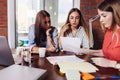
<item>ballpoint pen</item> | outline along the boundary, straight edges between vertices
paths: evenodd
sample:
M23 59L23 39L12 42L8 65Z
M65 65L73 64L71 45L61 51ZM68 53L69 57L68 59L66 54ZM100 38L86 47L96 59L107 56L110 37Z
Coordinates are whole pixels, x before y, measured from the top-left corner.
M56 46L54 45L56 45L52 40L51 42L54 48L56 48Z
M120 76L112 75L114 76L99 76L95 77L95 80L102 80L105 79L103 80L107 79L118 80L120 79Z

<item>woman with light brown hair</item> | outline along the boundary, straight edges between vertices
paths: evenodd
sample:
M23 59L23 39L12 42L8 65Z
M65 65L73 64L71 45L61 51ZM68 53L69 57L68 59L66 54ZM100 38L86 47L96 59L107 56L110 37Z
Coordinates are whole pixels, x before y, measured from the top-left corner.
M104 38L103 47L102 45L102 50L98 50L98 53L95 54L103 55L106 58L104 59L97 59L95 60L94 58L94 61L95 63L100 65L102 66L106 66L110 67L119 68L120 70L120 0L104 0L98 7L98 14L100 17L100 22L103 29L104 27L105 33L106 31ZM107 64L104 64L104 63L107 58ZM101 63L99 62L100 60L101 62ZM113 62L114 60L114 64ZM107 65L108 64L110 65Z
M98 13L100 17L100 21L102 26L105 28L106 32L104 39L103 48L102 46L102 51L106 58L113 60L115 60L119 62L120 62L120 0L105 0L105 1L101 3L98 7Z
M82 42L81 41L80 47L82 48L89 49L89 32L88 27L85 22L85 21L81 12L78 8L72 8L68 14L68 16L66 22L62 27L60 31L59 38L62 37L73 37L80 38ZM61 45L60 38L59 40L59 44Z

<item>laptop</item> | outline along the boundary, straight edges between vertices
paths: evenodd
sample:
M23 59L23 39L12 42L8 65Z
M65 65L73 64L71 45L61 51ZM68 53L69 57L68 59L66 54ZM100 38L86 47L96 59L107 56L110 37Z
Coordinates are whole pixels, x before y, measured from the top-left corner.
M24 66L19 65L15 64L13 65L12 65L8 67L1 70L0 71L0 80L44 80L44 79L47 75L47 70L36 68Z
M3 66L9 66L13 64L15 64L12 54L11 50L7 41L6 37L4 36L0 36L0 65Z
M0 80L11 80L9 79L14 80L40 80L38 79L42 80L46 75L44 74L47 74L47 70L43 69L29 67L27 66L23 66L15 64L15 60L14 59L10 48L5 36L0 36L0 66L9 66L1 70L0 71Z

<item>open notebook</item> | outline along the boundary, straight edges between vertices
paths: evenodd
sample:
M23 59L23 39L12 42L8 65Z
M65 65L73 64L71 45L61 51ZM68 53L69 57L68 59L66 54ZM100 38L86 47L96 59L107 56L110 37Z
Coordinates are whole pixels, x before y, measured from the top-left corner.
M1 70L0 71L0 80L42 80L46 77L47 73L47 70L35 68L24 66L13 64L15 65L12 65L8 67Z

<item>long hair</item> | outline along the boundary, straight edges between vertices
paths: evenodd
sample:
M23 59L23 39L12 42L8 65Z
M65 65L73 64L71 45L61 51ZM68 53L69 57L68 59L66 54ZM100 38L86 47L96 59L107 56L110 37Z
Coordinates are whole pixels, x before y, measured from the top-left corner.
M43 10L42 10L38 12L36 16L35 25L35 39L34 40L37 46L39 46L40 42L42 42L46 41L46 28L45 30L43 25L42 27L42 22L45 18L46 17L50 17L50 15L47 11Z
M120 0L104 0L98 7L98 9L103 11L112 12L113 17L112 26L111 24L110 28L114 33L116 28L117 28L116 25L119 25L120 27ZM117 40L115 46L118 44L119 38L120 36L115 34L117 36ZM103 24L100 25L104 28L105 28Z
M89 33L88 26L87 26L85 21L81 12L78 8L72 8L68 14L68 16L65 24L71 23L69 21L70 14L74 12L77 12L79 14L80 18L78 26L79 29L80 26L83 27L89 39ZM64 36L65 36L71 32L72 31L71 27L68 27L70 28L65 31ZM69 26L70 26L70 25L69 24Z
M98 9L103 11L112 12L113 16L113 19L112 24L110 28L112 31L115 29L115 25L117 24L120 25L120 0L104 0L103 2L98 5ZM103 24L101 24L102 28L105 28Z

